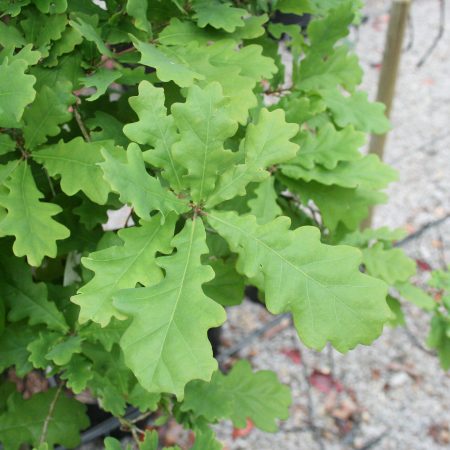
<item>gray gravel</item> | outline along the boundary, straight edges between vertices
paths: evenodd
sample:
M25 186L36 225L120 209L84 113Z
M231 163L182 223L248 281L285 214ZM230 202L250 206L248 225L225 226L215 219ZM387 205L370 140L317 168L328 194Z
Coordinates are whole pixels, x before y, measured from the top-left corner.
M231 424L217 426L219 435L228 450L253 449L313 450L321 448L312 435L309 425L307 393L312 395L315 426L321 429L322 449L331 450L357 448L388 450L434 450L450 447L450 378L439 366L436 358L427 354L414 345L403 329L389 329L370 347L361 346L344 356L333 351L331 359L326 352L319 354L302 347L291 327L268 337L242 351L240 356L249 358L256 369L275 369L282 381L291 386L294 398L290 419L282 424L282 431L272 435L253 430L248 436L233 440ZM450 75L450 41L448 37L450 26L450 13L446 19L446 34L424 66L418 70L416 65L433 40L439 21L437 0L414 0L412 9L413 47L404 54L392 118L394 129L390 134L384 158L400 172L400 180L389 189L390 202L378 208L374 218L375 226L403 227L412 232L428 222L450 213ZM355 48L361 58L366 74L363 87L374 96L379 72L376 67L381 61L390 0L371 0L366 2L365 12L370 19L360 28ZM435 269L449 263L450 219L442 225L432 229L404 247L410 256L424 260ZM247 302L241 306L230 310L224 336L232 343L271 317L257 305ZM328 372L334 368L333 374L346 389L334 399L332 394L321 394L315 387L308 388L303 372L305 368L310 372L314 369ZM353 444L341 434L329 411L334 409L333 415L353 409L353 422L358 424L351 435ZM407 307L407 320L410 328L423 340L428 328L428 317L413 307ZM301 348L303 366L296 364L282 353L286 349Z

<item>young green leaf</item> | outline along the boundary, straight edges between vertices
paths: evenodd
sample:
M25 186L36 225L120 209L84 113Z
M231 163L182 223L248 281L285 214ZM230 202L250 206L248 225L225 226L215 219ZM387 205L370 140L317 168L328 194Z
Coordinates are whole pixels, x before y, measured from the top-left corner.
M234 157L232 152L224 148L224 141L235 134L237 130L237 124L223 108L226 102L219 83L213 83L202 89L194 85L190 90L185 103L177 103L172 106L172 114L180 133L180 139L172 147L175 160L189 172L183 179L185 185L190 188L192 199L196 202L204 201L214 188L219 171L229 166L232 162Z
M175 215L167 216L165 223L161 225L159 214L148 221L142 222L141 226L120 230L118 234L123 242L123 246L114 246L92 253L88 257L82 258L82 265L96 273L94 277L78 291L77 295L72 297L72 301L81 307L79 321L83 323L89 320L99 323L104 327L108 324L113 316L123 320L123 315L113 306L112 297L119 289L134 288L138 282L147 286L156 283L162 278L162 273L155 260L156 252L170 253L171 249L170 243L175 223Z
M122 291L115 295L114 305L121 312L132 317L133 321L123 336L120 343L124 353L126 362L142 386L150 392L161 392L174 393L180 400L183 396L186 383L193 379L209 380L213 372L217 367L207 335L207 329L221 325L225 319L225 313L222 307L205 295L202 290L202 284L212 279L214 274L211 268L200 263L201 255L207 252L205 230L200 218L187 221L182 231L173 239L172 244L177 250L174 255L158 258L157 263L165 272L165 278L158 284L148 287Z
M124 150L117 150L114 146L114 141L106 141L86 142L82 137L78 137L68 142L63 142L61 139L58 143L33 153L33 158L37 161L42 163L52 177L61 176L61 188L67 195L72 196L78 192L83 191L89 199L98 204L102 205L106 203L110 189L109 184L103 179L103 172L98 163L103 161L101 150L105 148L114 155L121 156Z
M0 67L0 96L1 100L0 113L0 126L14 128L18 127L24 111L25 107L34 100L36 93L33 87L36 79L33 75L24 74L28 66L26 61L22 60L15 60L10 63L6 57Z
M54 204L39 201L44 196L37 188L30 167L26 162L21 162L4 183L9 193L0 193L0 205L7 209L8 213L0 223L0 234L15 236L13 250L16 256L26 256L30 265L39 266L45 256L55 257L57 252L56 241L67 238L71 232L65 227L51 218L60 212L61 208Z
M138 145L131 143L126 152L127 162L122 162L122 158L117 158L117 156L110 153L107 149L103 148L101 153L106 161L100 164L104 174L104 178L108 181L113 191L117 192L120 196L120 200L131 205L138 216L145 220L149 220L152 212L156 210L161 212L161 219L163 222L169 213L174 212L181 214L189 209L187 202L179 198L171 191L163 187L158 179L147 173L142 153Z
M228 242L231 249L239 254L237 270L250 278L262 273L264 277L264 288L266 296L266 306L272 313L277 314L288 311L292 312L298 333L307 346L321 350L329 340L340 351L344 352L360 344L368 344L378 337L390 313L385 300L387 289L384 283L361 273L359 269L361 254L358 250L345 246L329 246L320 243L320 233L316 227L301 227L293 231L289 230L290 220L284 216L264 225L258 225L254 216L239 216L232 212L221 212L215 211L208 214L208 221Z
M151 150L144 152L144 160L154 166L163 170L162 175L176 192L180 192L182 188L182 183L181 178L183 173L183 169L174 159L172 149L173 144L179 140L179 135L174 123L173 116L167 115L167 111L164 102L164 90L161 88L157 88L147 81L143 81L139 84L138 91L138 96L130 98L129 103L139 117L139 121L125 125L123 130L125 135L131 140L139 144L148 145L153 147Z
M203 28L209 25L217 29L223 29L228 32L233 32L236 28L245 25L242 17L246 14L246 10L244 9L232 7L230 4L222 3L218 0L195 0L193 7L196 13L193 18L197 19L197 23L200 28Z

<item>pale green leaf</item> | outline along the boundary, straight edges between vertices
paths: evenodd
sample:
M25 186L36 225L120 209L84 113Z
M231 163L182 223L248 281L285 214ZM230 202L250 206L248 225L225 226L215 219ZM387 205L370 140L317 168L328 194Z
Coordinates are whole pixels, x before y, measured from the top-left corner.
M398 179L397 172L392 168L386 164L382 163L377 155L373 154L369 154L354 161L348 161L339 162L333 170L329 170L319 166L315 166L310 169L306 169L300 165L288 164L281 166L281 170L284 175L294 179L301 179L307 182L311 181L315 181L325 185L337 185L346 188L355 188L359 187L367 189L380 189L384 188L390 183Z
M144 388L151 392L161 392L174 393L180 400L183 396L185 384L194 379L209 380L213 372L217 367L207 335L207 329L221 325L226 318L223 308L204 294L201 286L214 277L212 268L201 264L200 256L208 251L205 241L205 232L201 219L187 220L182 231L173 239L172 245L178 250L174 255L158 258L158 264L165 272L165 278L158 284L148 287L119 292L115 297L114 304L121 312L132 317L133 321L121 340L126 362Z
M181 213L186 212L189 208L186 201L179 198L171 191L163 187L159 180L147 173L141 150L138 145L131 143L127 150L127 161L124 163L105 149L101 150L105 160L106 161L100 164L104 173L104 177L109 183L113 191L117 192L120 196L120 200L131 205L138 216L146 220L150 219L150 213L156 210L161 211L161 220L164 221L167 215L171 212Z
M190 88L187 99L185 103L177 103L172 106L172 114L180 133L180 139L172 147L174 157L177 162L186 169L188 173L183 179L183 183L190 188L192 199L197 202L205 200L214 188L218 174L225 167L229 166L234 159L233 152L224 148L224 141L235 134L237 130L237 124L223 108L227 102L218 83L213 83L202 89L196 86Z
M274 187L274 177L270 177L259 183L254 192L256 196L248 201L248 205L252 214L256 217L259 224L263 224L269 222L283 213L277 203L277 193Z
M185 399L181 407L183 411L193 411L196 415L205 417L208 421L213 422L218 419L225 418L231 419L235 427L244 428L249 418L259 429L274 433L277 429L276 419L287 419L289 415L289 407L292 400L289 388L279 382L275 373L271 371L263 371L253 372L251 366L247 361L242 360L235 364L227 375L216 372L209 383L202 381L193 381L186 386Z
M354 92L351 96L343 96L337 89L330 89L328 90L321 90L320 94L330 110L337 125L343 128L349 125L353 125L357 130L379 134L386 133L390 128L390 124L385 115L385 106L381 103L369 103L366 92L358 91Z
M228 3L222 3L218 0L195 0L193 7L195 11L194 19L197 19L197 23L200 28L203 28L209 25L217 29L223 29L228 32L233 32L236 28L244 25L243 17L248 12L244 9L232 7L232 5Z
M25 107L34 100L36 93L33 87L37 78L31 75L25 74L28 66L26 61L22 60L15 60L9 64L7 57L0 66L0 96L1 100L0 107L0 126L14 128L19 126L19 122L24 112Z
M293 314L295 326L303 342L310 347L321 350L328 341L340 351L344 352L360 344L368 344L378 337L390 313L385 300L387 292L386 285L381 281L363 274L359 270L362 254L355 248L344 246L329 246L321 243L319 229L312 227L300 227L293 231L289 231L290 221L287 217L280 217L265 225L258 225L254 216L239 216L233 212L214 212L208 213L208 221L228 242L232 251L239 254L237 270L250 278L263 274L264 278L264 286L266 305L269 311L275 314L289 311Z
M299 146L289 141L297 134L298 125L286 123L283 110L268 111L262 108L256 124L251 123L247 126L245 138L241 145L240 156L243 162L226 170L220 176L215 190L206 203L209 208L238 195L245 195L247 185L251 182L262 181L270 175L266 169L275 164L286 162L295 156Z
M79 289L78 294L70 299L81 307L79 320L81 323L91 320L100 324L104 327L108 324L113 316L123 320L123 315L113 306L112 297L119 289L134 288L138 282L146 286L156 283L162 278L162 273L155 261L155 256L157 252L167 253L171 252L170 241L173 235L175 216L171 215L167 217L165 223L161 226L159 214L147 222L142 222L141 226L120 230L118 234L123 242L123 246L115 246L92 253L88 257L82 258L82 265L96 273L89 282Z
M181 189L181 183L182 169L173 157L172 150L172 145L179 139L179 135L175 126L172 115L167 115L167 111L164 103L164 90L161 88L157 88L147 81L142 81L139 85L138 90L139 94L135 97L131 97L129 101L131 106L138 115L139 121L125 125L123 130L125 135L131 140L140 144L149 145L153 147L151 150L144 152L144 160L156 167L162 169L162 175L166 180L170 182L171 187L178 193Z
M410 302L422 309L426 311L431 311L435 310L438 304L431 296L427 294L424 290L417 287L408 282L396 282L395 287L401 296Z
M70 234L67 228L51 218L60 212L61 208L54 204L39 201L44 196L36 187L30 167L26 162L22 162L4 183L9 192L5 194L0 194L0 205L7 209L8 213L0 223L0 235L10 235L16 238L12 249L17 257L26 255L30 265L39 266L45 256L55 257L57 252L56 241L67 238Z
M133 43L136 48L141 54L140 63L155 68L158 78L163 82L173 81L181 87L187 87L192 86L195 80L204 79L203 75L193 70L189 67L189 60L183 58L178 54L170 50L170 47L158 48L153 44L142 42L133 38Z
M363 262L368 273L387 282L388 284L393 285L398 282L405 282L416 273L416 265L415 261L408 257L406 255L403 250L398 248L385 250L382 243L378 243L370 247L362 250L363 256Z
M33 158L42 163L52 177L61 176L61 188L65 194L72 196L81 190L92 201L102 205L106 203L110 189L109 184L103 179L103 172L98 163L103 161L101 150L106 147L114 156L124 152L115 148L112 141L104 141L88 142L84 141L82 137L78 137L68 142L58 141L58 143L33 153Z

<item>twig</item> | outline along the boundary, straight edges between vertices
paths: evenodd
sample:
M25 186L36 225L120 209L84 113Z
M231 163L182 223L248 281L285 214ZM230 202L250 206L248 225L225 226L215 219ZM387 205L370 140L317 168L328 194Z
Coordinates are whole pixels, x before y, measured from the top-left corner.
M433 41L431 45L424 54L415 67L420 68L424 64L429 57L434 51L437 45L443 36L445 31L445 12L446 7L445 4L445 0L438 0L440 8L440 16L438 32Z
M378 444L389 434L389 430L386 430L378 436L370 440L359 449L362 450L369 450L373 448Z
M64 384L60 384L51 403L49 407L48 413L45 419L40 437L39 442L40 445L44 443L47 437L49 423L53 415L54 410L56 406L57 401L62 391Z
M429 222L422 226L421 228L405 237L405 238L398 241L393 245L397 247L402 246L407 243L418 238L428 230L435 227L440 225L450 218L450 213L447 213L445 216L439 219L432 221Z
M91 140L90 136L86 128L80 115L76 105L74 105L73 108L75 118L79 127L84 138L87 142L90 142Z

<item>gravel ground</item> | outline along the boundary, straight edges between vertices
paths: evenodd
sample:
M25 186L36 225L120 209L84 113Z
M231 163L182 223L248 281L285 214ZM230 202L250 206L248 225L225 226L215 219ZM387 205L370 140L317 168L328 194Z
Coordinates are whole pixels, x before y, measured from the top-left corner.
M291 386L294 398L290 419L282 423L280 432L272 435L253 430L246 436L232 440L232 427L226 424L217 427L219 436L228 450L255 449L311 450L320 449L330 450L358 448L388 450L430 450L450 448L450 377L440 368L435 356L428 354L413 344L404 329L389 329L370 347L361 346L344 356L333 351L317 353L302 347L291 327L286 326L241 352L240 356L249 358L256 369L275 369L282 381ZM446 33L424 66L418 69L416 65L433 40L439 24L438 0L414 0L411 14L412 22L409 39L413 39L412 46L404 55L392 117L394 128L389 137L384 158L400 172L400 180L389 189L390 202L378 208L374 218L374 226L404 227L411 233L429 222L450 214L450 132L448 128L450 115L450 42L448 35L450 15L446 17ZM367 0L365 10L369 20L360 27L355 46L366 72L363 88L375 95L390 2L386 0ZM450 219L438 227L433 228L405 246L408 254L437 268L449 263ZM236 342L251 329L270 319L270 315L257 305L246 301L242 306L230 309L229 321L225 329L225 339L230 343ZM423 340L428 328L428 318L412 306L407 311L408 326ZM314 439L310 428L311 417L321 439ZM338 389L330 389L331 373L338 382ZM313 405L307 406L309 395Z

